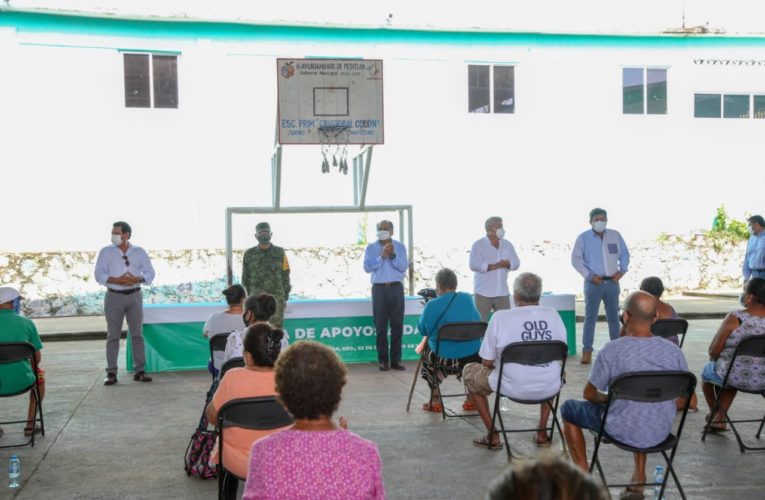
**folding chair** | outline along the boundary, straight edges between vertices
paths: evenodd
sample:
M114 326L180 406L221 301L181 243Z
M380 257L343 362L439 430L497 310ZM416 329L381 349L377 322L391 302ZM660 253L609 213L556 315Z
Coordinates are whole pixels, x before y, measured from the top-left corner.
M557 415L560 393L565 382L564 377L565 366L568 353L568 347L566 343L561 341L530 341L528 342L518 342L507 345L503 350L500 361L496 394L494 406L490 436L496 431L496 422L499 421L509 461L513 459L507 437L508 433L538 431L542 430L549 432L548 439L552 439L556 426L565 452L565 440ZM502 394L502 381L504 368L507 363L513 363L530 366L545 365L555 361L560 361L560 387L557 392L542 399L522 400ZM502 396L516 403L530 405L547 404L551 410L552 424L548 427L540 428L506 429L501 415L500 404Z
M222 380L226 372L232 368L243 367L245 366L243 357L236 357L230 359L224 363L220 370L220 379Z
M213 368L215 368L214 361L214 352L221 352L225 351L226 346L228 337L230 335L230 331L229 333L220 333L213 336L209 339L210 357L211 363L213 364ZM216 379L216 374L212 372L213 383Z
M6 364L30 362L32 371L34 374L34 382L30 385L22 389L12 393L0 395L1 398L12 397L30 392L34 395L35 403L34 418L32 424L33 429L39 420L41 435L45 434L41 399L37 382L37 365L35 356L36 352L32 344L25 342L6 342L0 344L0 365L6 365ZM26 446L30 444L34 448L35 440L35 433L34 429L29 440L23 443L0 446L0 448L10 448ZM29 426L28 420L24 420L0 422L0 424L16 424L23 423ZM0 378L0 387L1 389L4 381Z
M665 338L677 335L679 339L679 347L682 348L688 328L688 322L683 319L661 319L654 322L651 328L651 331L654 336Z
M672 477L683 499L686 498L682 487L673 467L673 463L690 403L690 397L696 387L696 378L692 373L685 371L645 371L624 374L614 379L608 387L608 398L596 439L590 466L590 473L596 468L605 487L656 486L661 484L659 499L663 496L669 476L666 473L662 483L620 484L607 484L598 456L601 444L613 444L623 450L635 453L661 453L667 465L667 470ZM623 400L647 403L656 403L673 400L679 397L686 398L679 425L675 434L670 433L663 442L649 448L634 447L618 441L608 435L605 429L608 414L613 402ZM652 427L654 422L643 422L646 427ZM667 456L667 450L672 452Z
M436 337L434 355L439 356L441 341L462 342L472 341L482 339L485 334L488 324L487 322L477 321L479 322L460 322L446 323L439 328ZM467 388L463 393L443 394L439 387L438 394L442 409L442 418L462 418L479 416L478 412L470 413L457 413L451 410L447 413L443 398L462 397L467 397Z
M759 360L753 360L753 364L765 363L765 337L761 336L747 338L740 342L735 349L733 357L723 380L722 386L716 392L716 400L711 415L716 415L720 409L719 395L722 389L729 388L735 389L740 392L754 394L758 394L765 397L765 388L754 390L740 388L728 383L729 377L738 357L741 356L747 356L751 358L759 358ZM752 451L765 450L765 447L754 447L745 445L734 423L761 423L755 436L759 440L765 423L765 415L760 419L751 419L733 420L729 417L728 412L723 412L727 423L731 428L736 438L742 453L748 450ZM705 426L702 436L704 442L713 422L709 421Z
M235 427L254 430L273 430L293 424L293 419L285 409L273 396L236 399L225 403L218 412L217 430L218 434L218 489L219 499L223 498L224 473L231 474L225 467L223 460L224 428ZM240 480L246 479L235 476Z
M441 339L458 342L468 341L478 339L483 337L488 325L486 322L454 322L442 325L439 329L436 339L436 354L437 356ZM409 411L414 390L416 384L421 375L420 373L425 354L420 356L414 375L405 411ZM446 414L442 397L455 397L467 395L467 389L464 394L441 395L439 389L439 401L442 406L442 415L444 419L448 417L467 417L478 416L478 414ZM430 289L420 290L420 295Z

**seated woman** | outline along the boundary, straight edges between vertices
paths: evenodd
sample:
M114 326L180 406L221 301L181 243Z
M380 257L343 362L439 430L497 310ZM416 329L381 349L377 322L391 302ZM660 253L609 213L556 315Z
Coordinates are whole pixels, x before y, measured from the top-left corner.
M243 329L245 325L242 317L243 313L243 306L246 295L246 291L242 285L234 284L223 291L228 306L226 310L214 313L206 320L203 329L203 336L209 339L218 334L229 334L237 330ZM224 353L220 351L215 351L211 360L209 368L210 372L216 376L223 362Z
M274 377L274 364L280 352L283 332L267 323L259 323L247 328L244 337L244 354L245 368L232 368L221 381L206 411L207 419L216 424L220 408L229 401L242 398L276 395ZM223 465L233 474L227 474L224 480L225 498L235 498L238 485L238 478L246 478L249 453L252 443L258 439L275 431L264 431L230 428L224 432ZM218 464L218 444L216 443L211 459L212 464Z
M710 431L718 432L727 430L725 416L737 393L736 389L729 387L721 391L719 395L721 409L716 415L710 415L715 403L715 393L722 385L723 379L731 363L736 346L745 338L765 335L765 278L752 278L745 285L742 300L745 309L731 312L726 316L712 340L709 349L710 362L705 365L701 374L703 392L710 412L707 416L707 422L711 422ZM729 384L744 389L757 389L765 384L765 371L751 369L753 362L752 357L742 356L737 358L728 380Z
M381 461L376 445L346 430L347 425L341 416L340 428L330 419L340 404L342 388L346 382L347 369L332 349L316 342L301 341L294 344L280 356L275 369L276 389L282 402L295 419L294 424L286 430L273 434L254 443L251 450L249 467L243 500L262 499L322 498L350 499L384 499L385 495L382 479Z
M437 297L427 303L419 319L418 330L424 338L415 351L423 354L422 376L428 384L431 393L429 402L423 405L423 411L442 412L442 406L438 398L439 385L449 375L456 375L459 381L464 366L472 362L481 363L478 353L481 345L481 339L464 342L443 341L438 344L438 355L436 355L436 340L439 328L447 323L458 322L480 321L480 315L475 306L471 295L463 292L456 292L458 282L456 274L449 268L440 269L435 277ZM476 408L468 398L463 405L463 409L471 411Z
M657 277L648 277L643 280L640 285L640 290L649 293L655 297L657 301L657 320L666 319L678 319L679 317L674 308L669 304L661 300L664 290L664 286L662 280ZM697 411L697 398L694 393L691 397L689 409L693 411ZM677 402L677 410L683 410L685 402L684 399L678 398ZM679 346L679 340L677 335L666 337L665 338Z
M263 293L258 295L252 295L247 298L244 303L244 312L242 318L247 327L260 323L266 322L273 316L276 311L277 306L276 299L270 294ZM243 347L243 334L247 328L242 328L233 332L229 335L224 353L222 364L233 358L242 357ZM289 345L285 333L281 340L281 346L283 351Z

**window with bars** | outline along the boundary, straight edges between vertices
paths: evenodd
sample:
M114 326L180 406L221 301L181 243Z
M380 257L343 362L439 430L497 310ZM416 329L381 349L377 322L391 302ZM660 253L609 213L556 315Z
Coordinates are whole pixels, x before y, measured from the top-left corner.
M506 65L468 65L468 113L497 113L510 114L514 113L515 99L514 90L514 66Z
M124 72L125 108L178 108L178 92L177 55L165 55L145 53L123 53Z

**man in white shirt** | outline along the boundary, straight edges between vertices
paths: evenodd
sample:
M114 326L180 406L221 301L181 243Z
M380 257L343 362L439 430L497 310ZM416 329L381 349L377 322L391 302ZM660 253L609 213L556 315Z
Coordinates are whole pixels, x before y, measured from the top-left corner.
M514 280L513 295L516 307L510 310L497 311L491 318L479 352L482 363L470 363L463 369L463 378L468 391L487 430L487 435L473 441L475 446L498 450L502 448L498 433L490 435L492 420L487 397L497 390L499 367L495 362L500 359L503 349L511 343L530 341L567 341L565 325L555 309L539 305L542 289L542 279L533 273L522 273ZM517 399L538 400L552 398L559 392L561 385L559 361L542 366L526 366L509 362L504 366L501 386L503 394ZM541 404L538 429L545 429L549 416L549 405ZM550 442L544 430L538 430L534 439L538 446L549 446Z
M505 232L502 219L498 217L489 217L485 223L486 236L473 243L470 253L469 266L474 273L474 296L475 304L481 316L482 321L487 321L489 313L492 309L496 311L510 308L509 291L507 280L509 271L517 270L521 264L512 244L504 238Z
M142 284L150 285L155 277L155 273L147 253L141 248L128 243L132 232L130 225L125 222L114 222L111 234L112 244L101 249L98 256L95 269L96 281L107 288L104 306L107 328L106 356L107 360L105 385L113 385L117 383L117 365L123 320L127 320L131 343L135 374L133 380L143 382L153 381L145 372L145 355L142 331L143 313Z

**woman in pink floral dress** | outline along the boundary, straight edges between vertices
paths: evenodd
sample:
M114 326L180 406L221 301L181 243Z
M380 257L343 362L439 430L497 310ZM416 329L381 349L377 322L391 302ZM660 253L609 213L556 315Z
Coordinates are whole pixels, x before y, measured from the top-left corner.
M316 342L300 341L279 356L275 369L275 384L281 400L296 420L292 427L264 438L254 443L251 450L247 479L243 500L270 499L385 499L381 461L376 444L348 431L343 417L338 427L331 418L339 406L342 388L346 382L347 369L333 350Z

